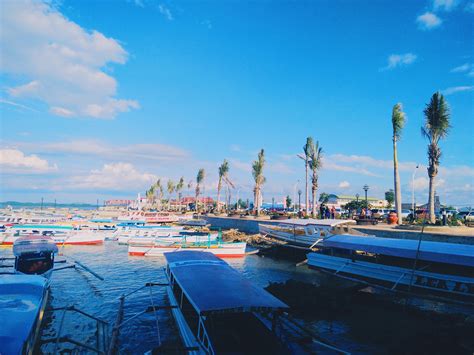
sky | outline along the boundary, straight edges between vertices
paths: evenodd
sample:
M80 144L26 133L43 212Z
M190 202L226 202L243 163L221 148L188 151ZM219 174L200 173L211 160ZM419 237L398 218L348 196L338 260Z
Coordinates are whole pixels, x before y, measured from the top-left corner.
M0 200L78 202L95 203L97 199L134 198L158 179L195 181L198 168L205 168L204 195L216 196L219 164L226 158L230 164L229 176L234 185L231 198L251 198L253 185L251 166L261 148L266 151L265 182L262 192L265 201L280 201L304 187L304 162L298 157L309 135L323 146L324 158L319 180L319 192L362 196L364 183L369 185L369 196L382 198L393 185L391 108L401 102L407 119L398 148L403 202L411 202L412 188L418 203L427 202L427 140L419 133L424 121L423 109L437 90L444 94L450 108L451 128L448 137L441 142L441 167L435 183L442 202L459 206L474 206L474 4L473 0L373 1L166 1L142 0L88 1L7 1L0 1L0 116Z

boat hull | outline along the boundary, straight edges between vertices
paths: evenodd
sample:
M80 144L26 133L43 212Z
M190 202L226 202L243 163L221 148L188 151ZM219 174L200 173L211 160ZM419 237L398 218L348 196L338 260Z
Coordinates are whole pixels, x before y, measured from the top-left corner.
M128 253L132 256L146 256L153 257L151 256L161 257L164 253L184 251L196 251L209 252L217 256L222 258L241 257L245 256L246 243L231 243L227 244L217 244L208 246L204 245L200 246L196 245L181 245L171 246L165 245L145 246L129 245Z

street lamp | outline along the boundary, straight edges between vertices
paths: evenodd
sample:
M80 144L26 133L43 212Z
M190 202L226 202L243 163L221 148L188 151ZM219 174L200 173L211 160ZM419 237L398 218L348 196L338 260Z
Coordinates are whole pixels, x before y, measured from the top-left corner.
M355 196L356 198L357 203L359 200L359 196L360 196L357 192Z
M366 208L368 208L368 200L367 193L369 189L369 187L367 184L363 186L363 189L365 192Z
M415 220L415 187L414 183L415 177L418 167L419 169L419 164L418 166L417 164L413 172L412 177L412 206L413 220Z
M301 181L298 179L294 186L294 191L293 200L296 202L296 196L298 184ZM293 212L296 212L296 204L295 202L293 205Z

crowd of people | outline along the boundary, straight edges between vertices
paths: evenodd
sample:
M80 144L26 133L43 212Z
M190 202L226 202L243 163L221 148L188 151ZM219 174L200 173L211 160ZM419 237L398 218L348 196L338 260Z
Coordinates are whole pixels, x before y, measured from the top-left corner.
M320 207L320 213L321 219L335 219L336 215L336 210L334 206L333 206L330 208L324 204L321 204Z

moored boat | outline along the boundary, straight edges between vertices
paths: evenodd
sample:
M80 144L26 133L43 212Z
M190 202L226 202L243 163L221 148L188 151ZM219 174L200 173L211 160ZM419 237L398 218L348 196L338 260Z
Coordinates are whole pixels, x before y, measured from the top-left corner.
M416 293L422 296L434 297L462 301L474 304L474 246L461 244L424 241L420 243L416 240L339 235L325 239L316 245L316 251L308 254L308 266L331 274L350 281L382 287L389 290Z
M193 354L240 353L269 353L276 354L289 353L289 350L276 333L278 315L289 307L266 291L257 287L244 278L224 261L209 253L183 251L174 253L165 253L167 264L166 273L169 283L167 291L173 314L186 350ZM259 313L271 314L273 323L264 322Z
M58 248L51 238L47 236L36 236L19 237L14 243L13 248L13 253L15 257L14 269L16 274L37 275L41 275L46 278L50 277L54 267L54 259L55 255L58 251Z
M29 354L33 354L35 345L40 333L41 324L49 293L49 279L38 275L2 275L0 281L0 353L6 355Z
M171 244L167 243L143 244L137 243L129 244L128 250L128 254L132 256L162 256L166 253L185 251L200 251L210 253L222 258L239 257L245 256L246 250L246 243L244 242L233 243L229 242L223 242L218 239L213 241L209 240L201 242L186 242L181 240Z
M340 234L342 228L348 228L349 225L356 222L352 220L320 219L289 219L276 223L259 223L259 232L264 235L271 237L292 245L303 247L310 247L315 243L331 235Z

